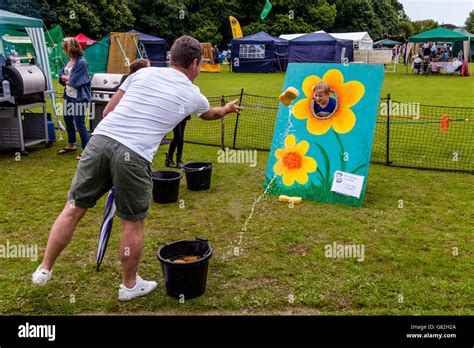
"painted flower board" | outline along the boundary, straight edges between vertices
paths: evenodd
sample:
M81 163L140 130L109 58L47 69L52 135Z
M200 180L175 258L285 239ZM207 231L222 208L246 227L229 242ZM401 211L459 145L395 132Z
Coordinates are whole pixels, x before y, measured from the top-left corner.
M295 63L288 65L283 91L293 86L300 94L293 100L285 99L285 104L281 102L278 111L266 175L265 188L271 183L267 193L278 195L297 196L307 200L361 207L364 201L376 120L384 72L382 65L351 64L347 65L337 64ZM359 198L331 191L336 171L364 176L362 191Z

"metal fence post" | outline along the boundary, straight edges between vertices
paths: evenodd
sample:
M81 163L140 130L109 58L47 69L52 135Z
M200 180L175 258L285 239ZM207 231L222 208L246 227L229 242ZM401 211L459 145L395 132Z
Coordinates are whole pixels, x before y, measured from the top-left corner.
M238 124L240 113L238 112L237 111L236 120L234 132L233 147L233 149L236 149L236 140L237 134ZM239 105L241 105L244 91L244 90L242 87L239 101Z
M391 102L391 98L389 93L387 96L387 115L386 134L386 164L387 166L391 164L390 159L390 120Z
M222 117L221 120L221 149L224 150L225 148L225 117ZM223 94L221 97L221 106L225 106L225 98Z

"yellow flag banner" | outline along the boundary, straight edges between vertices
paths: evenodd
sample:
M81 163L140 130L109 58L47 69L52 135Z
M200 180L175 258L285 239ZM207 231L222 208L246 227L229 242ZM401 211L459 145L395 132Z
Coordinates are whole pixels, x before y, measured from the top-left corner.
M233 37L235 39L243 37L242 31L240 25L238 21L235 17L231 16L229 16L230 23L232 31Z

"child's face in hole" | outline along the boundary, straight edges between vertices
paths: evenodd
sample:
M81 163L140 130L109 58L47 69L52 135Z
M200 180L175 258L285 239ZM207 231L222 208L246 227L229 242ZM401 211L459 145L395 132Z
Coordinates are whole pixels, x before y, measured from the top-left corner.
M316 102L318 104L321 106L325 106L328 104L329 98L330 95L325 93L324 90L320 89L316 90L314 90L313 98Z

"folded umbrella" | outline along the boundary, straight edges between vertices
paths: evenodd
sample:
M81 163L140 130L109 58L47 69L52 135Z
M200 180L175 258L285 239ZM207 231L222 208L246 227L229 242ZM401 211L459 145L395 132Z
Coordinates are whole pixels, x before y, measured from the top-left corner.
M102 223L100 231L100 236L98 244L97 259L97 271L100 271L100 266L105 255L106 250L112 227L115 210L114 192L114 188L112 187L108 194L106 205L104 212Z

